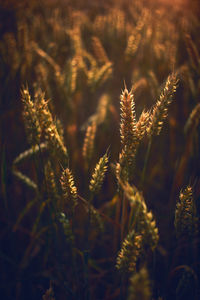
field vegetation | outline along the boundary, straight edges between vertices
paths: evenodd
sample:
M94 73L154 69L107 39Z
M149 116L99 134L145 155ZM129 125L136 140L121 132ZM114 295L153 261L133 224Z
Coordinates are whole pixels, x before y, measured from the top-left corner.
M175 1L113 0L107 1L0 1L0 120L1 124L0 137L0 291L1 299L86 300L99 300L200 299L199 217L200 211L200 61L200 26L198 1Z

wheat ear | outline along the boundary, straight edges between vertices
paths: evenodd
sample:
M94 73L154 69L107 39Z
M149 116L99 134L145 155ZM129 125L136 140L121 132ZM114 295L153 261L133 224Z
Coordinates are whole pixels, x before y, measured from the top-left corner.
M173 75L168 76L165 86L161 93L160 97L156 104L150 117L150 124L148 129L148 133L150 137L154 136L155 135L159 135L163 125L164 120L167 118L169 105L170 105L173 99L173 97L176 91L178 81L177 79L177 75L175 74L171 74Z
M140 142L144 137L147 132L147 129L149 124L150 116L150 112L146 112L143 110L137 123L136 124L136 145L138 146Z
M72 174L68 167L64 171L63 169L62 175L60 180L63 193L64 202L63 206L66 207L68 215L72 215L74 211L74 209L77 204L77 189L74 183L74 179Z
M91 178L89 187L90 191L94 194L98 193L102 186L106 171L107 171L108 166L108 156L107 151L104 156L100 158L99 162L97 164Z
M93 36L95 37L92 37L92 45L95 55L97 59L100 63L107 63L109 60L106 53L100 40L97 36Z
M41 129L38 118L37 110L35 106L35 104L32 100L28 89L27 87L25 88L23 88L21 92L23 105L23 114L24 122L28 140L31 145L34 146L39 144L40 142L41 133Z
M197 222L198 220L196 214L196 209L193 197L193 193L192 188L189 184L187 187L180 192L179 198L179 202L177 202L175 213L175 219L174 223L176 231L176 234L177 238L183 237L184 236L188 237L187 236L191 237L197 234L198 232Z
M122 92L120 99L121 118L120 125L120 133L122 148L122 150L119 156L119 162L116 166L116 175L118 179L119 177L125 181L129 179L129 174L132 166L133 166L135 158L136 150L136 142L137 138L136 133L136 123L135 106L134 97L132 91L129 92L126 87L125 88Z
M82 150L83 156L84 158L87 163L89 162L92 156L94 148L94 141L96 133L96 122L94 121L93 120L92 124L87 127L86 133L83 146L83 152Z
M131 213L130 215L135 212L135 216L133 224L130 219L130 223L133 228L137 228L136 232L142 236L143 240L142 241L143 248L150 247L152 251L155 249L158 243L159 237L158 233L158 229L152 213L151 211L148 211L144 198L142 194L134 185L130 185L128 182L124 183L120 182L121 185L125 193L125 194L129 201L131 206Z
M51 155L52 155L55 160L55 158L60 159L63 165L67 165L68 161L68 153L66 148L64 144L62 136L60 136L58 130L54 121L51 113L48 107L48 103L49 102L44 99L44 93L37 93L35 101L40 125L44 133L45 139L47 141L49 150Z
M117 258L116 265L117 269L124 273L136 271L136 266L137 260L141 252L142 240L142 236L135 233L135 231L133 231L129 233L123 242L122 247L119 253Z

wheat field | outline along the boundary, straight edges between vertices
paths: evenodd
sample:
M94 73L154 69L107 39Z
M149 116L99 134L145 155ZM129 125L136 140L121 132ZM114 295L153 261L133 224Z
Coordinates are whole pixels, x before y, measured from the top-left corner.
M200 6L197 1L156 1L134 0L84 1L80 0L22 1L0 1L0 121L1 125L0 136L0 291L1 299L86 300L137 300L200 299L200 245L199 241L200 189L200 47L199 31L200 27Z

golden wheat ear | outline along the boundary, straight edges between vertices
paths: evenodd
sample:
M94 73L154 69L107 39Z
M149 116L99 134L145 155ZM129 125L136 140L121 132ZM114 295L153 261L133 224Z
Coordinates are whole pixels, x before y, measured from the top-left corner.
M126 147L131 148L132 148L136 138L136 122L135 107L134 96L131 90L130 93L125 86L124 90L122 92L120 99L121 118L120 127L120 131L121 141L122 147L128 146Z
M98 193L102 186L106 171L107 171L108 165L108 153L106 152L104 156L100 158L100 159L96 166L91 178L89 188L92 193L93 194L94 194Z
M174 73L168 77L164 87L162 91L159 99L153 109L153 111L150 117L150 119L148 131L148 135L151 137L155 135L159 135L163 126L163 124L166 118L167 118L169 105L170 105L173 99L174 95L175 94L178 82L177 75Z
M136 271L136 264L141 252L142 248L142 236L135 233L134 229L133 231L129 233L123 242L120 252L118 254L116 264L116 268L120 270L121 272L126 273Z
M135 156L137 148L136 124L135 104L134 100L134 96L132 90L129 92L125 86L125 87L121 94L120 101L121 116L120 125L120 133L122 148L122 150L119 156L119 162L116 167L116 175L118 179L119 177L125 181L129 179L130 174L134 165L135 160Z
M196 214L196 210L195 203L193 197L193 193L192 188L189 184L187 187L180 192L179 199L176 206L175 215L174 226L175 224L176 234L177 238L180 238L184 236L187 237L192 237L198 234L198 219Z
M96 133L96 121L93 121L91 125L88 125L86 132L86 133L84 141L82 153L86 163L89 163L92 157L94 148L94 141Z
M150 116L150 112L148 111L144 112L146 111L143 110L137 123L136 124L136 145L138 146L140 142L144 137L147 132L148 126L149 126Z
M131 219L129 223L131 227L136 228L137 228L137 233L142 235L143 238L142 242L142 246L145 248L150 248L153 252L157 246L159 239L158 228L157 228L155 220L151 211L148 211L144 198L141 192L133 185L131 185L127 182L123 183L124 182L120 181L120 184L124 192L130 203L131 207L131 214L129 215L134 216L132 221ZM137 214L134 212L137 211Z
M60 181L63 193L63 200L64 198L63 208L66 208L67 212L68 215L71 216L73 215L75 207L76 207L78 201L77 200L78 198L77 193L77 189L74 183L74 179L72 174L68 167L67 168L63 170L62 175Z
M68 154L67 149L64 144L63 137L61 136L60 135L55 122L49 109L48 105L48 101L46 101L44 97L44 93L40 92L36 97L35 101L38 117L42 131L43 131L46 142L47 142L49 151L52 158L57 160L59 159L62 164L66 166L68 162Z
M103 64L108 62L109 60L105 50L100 40L97 36L93 36L92 39L92 44L93 50L97 60L101 63L103 63Z
M31 146L34 146L39 144L40 143L41 133L41 128L39 122L37 111L35 104L31 98L28 88L29 87L24 87L21 92L21 96L23 104L23 117L26 131L27 137L28 140Z

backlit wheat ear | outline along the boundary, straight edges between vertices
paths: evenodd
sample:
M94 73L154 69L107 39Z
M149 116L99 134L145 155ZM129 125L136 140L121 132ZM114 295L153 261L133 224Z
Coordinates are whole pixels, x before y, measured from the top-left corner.
M122 247L118 255L116 265L117 269L124 273L136 271L136 264L139 256L140 256L142 248L142 236L135 233L135 231L132 231L132 232L128 234L126 238L123 242Z
M90 160L93 154L94 146L94 141L96 133L96 124L95 120L92 124L87 127L86 133L83 146L83 156L86 162L88 163Z
M119 155L119 161L116 165L116 178L125 181L129 181L130 177L131 170L134 165L135 160L136 148L134 147L133 149L126 146L125 146ZM136 146L136 143L135 144Z
M149 247L150 247L153 252L157 246L159 238L158 232L158 228L156 227L156 223L154 219L153 215L151 211L148 212L147 209L145 202L142 202L142 205L140 211L139 209L138 218L138 223L137 221L138 230L143 236L143 244L144 248Z
M102 124L106 118L107 112L109 102L110 98L109 100L109 95L107 94L103 94L100 98L98 104L96 112L96 121L98 125Z
M155 249L158 243L159 238L158 231L152 212L147 210L147 207L143 196L141 192L139 192L137 188L135 186L131 186L128 182L124 183L120 181L120 183L124 191L126 196L128 199L134 211L136 206L137 208L137 218L135 215L135 225L137 229L137 233L142 235L141 236L143 237L142 244L144 248L149 247L150 247L152 251Z
M39 93L36 99L36 106L41 127L44 133L45 138L48 144L51 156L52 155L55 159L55 157L61 160L62 164L66 165L68 160L68 154L62 138L59 134L55 123L52 117L52 115L48 107L48 103L44 98L44 94L40 94Z
M173 99L173 97L176 91L177 84L178 82L177 77L174 73L168 77L165 86L161 94L159 99L156 104L150 117L150 125L148 129L148 132L149 136L158 135L159 135L163 125L164 120L167 118L168 112L168 108L171 103Z
M141 34L138 32L133 33L135 34L131 34L128 38L126 51L125 49L125 55L129 58L135 55L136 52L138 48L139 44L141 40Z
M74 183L74 179L72 174L68 167L64 171L63 169L62 175L60 180L63 193L64 202L63 206L66 207L67 212L70 216L72 215L77 204L77 189Z
M176 206L175 215L175 219L174 223L176 231L177 238L183 237L184 236L186 237L190 236L191 237L197 234L198 230L197 223L198 220L196 214L196 209L193 197L192 187L191 186L187 186L184 190L181 191L179 197L179 201Z
M98 37L94 36L93 38L92 36L92 44L93 48L96 58L99 62L104 64L105 63L109 62L109 60L100 40Z
M149 16L149 11L145 9L143 9L142 14L138 20L138 21L135 28L132 31L128 38L127 45L125 52L125 54L127 57L128 58L134 56L134 55L138 49L139 45L141 41L142 37L141 33L147 20L148 14Z
M28 90L28 88L24 88L21 93L22 94L23 110L23 114L24 122L28 140L31 145L34 146L39 144L40 142L41 133L41 129L38 118L37 110L35 106L35 104L32 100Z
M142 140L145 135L146 134L149 123L150 117L150 113L147 111L148 112L142 111L141 115L137 123L136 124L136 135L137 143L138 145L141 140Z
M119 162L116 166L116 174L117 178L121 178L122 180L126 181L129 179L129 175L134 164L136 151L136 142L137 138L136 133L136 125L135 106L134 97L132 91L129 92L126 87L125 88L121 95L120 100L121 98L120 105L121 113L120 132L122 148L122 150L119 156Z
M128 300L139 300L137 299L146 300L150 300L151 298L151 293L149 275L147 269L144 267L137 272L138 273L133 273L130 279L129 290Z
M120 99L122 100L120 102L121 116L120 131L122 147L127 146L128 148L132 148L136 138L136 125L135 106L134 97L131 90L131 92L130 92L125 88L121 95Z
M59 135L63 143L64 143L64 130L62 122L61 123L60 119L56 118L54 121L56 127Z
M90 191L94 194L98 193L102 186L106 171L107 171L108 158L108 154L106 153L103 157L102 156L96 166L91 178L89 187Z

